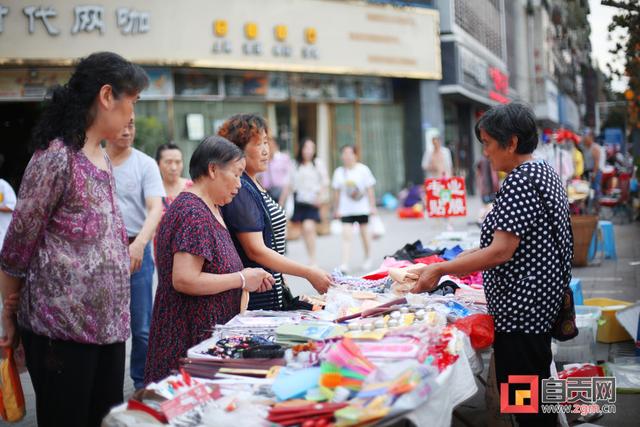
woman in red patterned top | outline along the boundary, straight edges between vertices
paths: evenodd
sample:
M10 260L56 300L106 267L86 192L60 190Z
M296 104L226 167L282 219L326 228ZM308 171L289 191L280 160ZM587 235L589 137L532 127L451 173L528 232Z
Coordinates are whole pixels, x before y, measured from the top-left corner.
M240 311L241 290L262 292L271 289L274 281L272 276L260 268L244 268L220 212L220 206L227 204L234 198L240 187L240 179L245 167L244 153L237 147L222 137L212 136L203 140L193 154L189 168L193 183L190 189L179 194L162 219L158 230L157 249L158 286L153 310L145 372L145 383L155 382L167 376L178 367L178 358L185 357L188 349L207 338L215 324L227 322Z

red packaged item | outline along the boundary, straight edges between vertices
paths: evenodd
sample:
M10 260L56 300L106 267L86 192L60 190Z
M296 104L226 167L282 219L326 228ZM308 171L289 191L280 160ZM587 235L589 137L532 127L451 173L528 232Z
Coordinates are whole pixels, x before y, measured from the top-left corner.
M470 337L472 347L476 350L482 349L490 346L494 340L494 324L493 317L488 314L474 314L460 319L455 322L454 326L466 334Z
M272 422L285 426L301 425L316 426L328 425L333 419L334 412L347 406L347 403L306 403L296 404L279 405L275 406L271 409L267 419Z
M397 210L397 216L400 218L415 218L419 219L424 218L424 211L421 209L417 209L413 207L402 207Z

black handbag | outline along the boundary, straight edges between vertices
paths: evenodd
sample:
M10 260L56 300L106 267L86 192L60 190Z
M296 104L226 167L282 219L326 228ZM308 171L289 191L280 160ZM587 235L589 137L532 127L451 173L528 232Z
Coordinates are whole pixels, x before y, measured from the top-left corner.
M550 331L552 338L558 341L567 341L576 337L579 333L576 321L576 317L573 292L570 286L571 276L567 270L563 279L565 283L565 287L563 291L562 299L559 311ZM532 186L537 192L543 207L549 219L552 218L551 212L548 210L541 193L532 180L527 176ZM556 244L559 248L559 244L555 227L551 227L551 231ZM573 232L570 227L571 234Z
M566 341L574 338L580 333L576 324L576 318L574 300L572 289L567 285L563 293L561 306L559 310L558 315L551 329L551 336L558 341Z

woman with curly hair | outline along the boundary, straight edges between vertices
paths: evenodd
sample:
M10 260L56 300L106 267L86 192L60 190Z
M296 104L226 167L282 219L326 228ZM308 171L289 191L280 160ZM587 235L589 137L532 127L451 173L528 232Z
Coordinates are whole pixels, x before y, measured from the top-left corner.
M246 159L246 168L242 178L242 185L237 195L232 202L222 208L224 218L245 267L260 267L273 273L275 284L270 291L250 294L249 309L280 310L288 308L285 300L291 294L284 286L282 273L306 278L319 293L325 293L331 284L330 276L325 272L315 267L303 265L285 257L286 241L286 217L284 211L262 186L256 176L266 170L269 162L269 147L267 133L267 123L262 117L251 114L239 114L231 117L223 124L217 133L242 148Z
M81 59L67 85L56 87L40 120L34 129L33 138L36 150L25 171L15 209L0 256L0 289L4 298L20 293L17 313L6 305L2 313L2 323L5 336L0 339L0 346L16 345L19 330L25 350L27 367L35 390L38 426L98 426L110 407L122 402L125 361L125 342L130 335L129 292L129 260L127 236L122 218L116 203L115 187L111 164L101 145L101 141L116 138L129 121L140 92L148 85L148 77L140 67L113 53L101 52ZM72 399L69 394L70 389L75 391Z

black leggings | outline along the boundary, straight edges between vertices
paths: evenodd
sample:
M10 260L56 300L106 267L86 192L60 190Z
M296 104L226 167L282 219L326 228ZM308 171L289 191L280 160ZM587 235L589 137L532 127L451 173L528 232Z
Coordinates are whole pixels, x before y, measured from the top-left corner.
M495 367L498 391L502 383L507 383L509 375L538 375L539 405L541 402L542 379L550 378L550 366L552 361L551 342L551 334L527 334L519 332L509 333L496 332L493 347L494 351ZM553 414L543 414L540 410L539 414L516 414L515 417L520 427L529 426L546 426L555 427L557 415Z
M100 427L103 418L113 406L123 402L123 393L125 358L125 342L106 345L84 344L68 341L54 340L23 329L21 334L25 352L27 366L36 395L36 412L39 427Z

